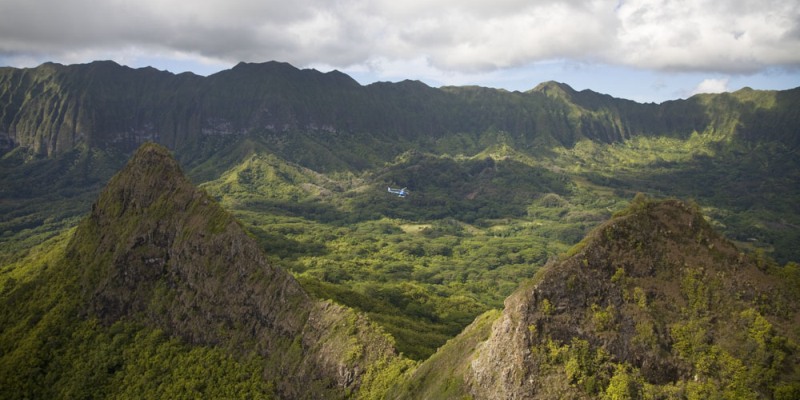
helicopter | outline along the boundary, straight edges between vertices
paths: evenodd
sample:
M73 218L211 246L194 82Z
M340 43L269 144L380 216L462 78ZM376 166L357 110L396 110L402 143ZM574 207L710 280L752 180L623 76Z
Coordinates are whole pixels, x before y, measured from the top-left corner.
M394 189L390 187L388 187L388 192L397 195L397 196L402 198L406 197L409 193L408 194L407 188L398 189Z

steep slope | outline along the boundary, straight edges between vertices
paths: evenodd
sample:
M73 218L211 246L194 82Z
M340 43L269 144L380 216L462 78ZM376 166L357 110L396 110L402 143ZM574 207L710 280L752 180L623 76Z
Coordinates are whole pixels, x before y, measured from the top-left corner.
M82 146L105 148L111 147L131 151L144 141L153 140L173 146L185 139L187 132L197 130L196 117L185 117L199 112L193 105L197 84L204 78L191 74L176 75L151 68L131 69L109 61L99 61L88 64L64 66L59 64L47 63L32 69L0 68L0 133L1 149L9 149L20 146L38 154L55 155Z
M542 269L536 278L507 300L504 315L495 323L490 339L479 349L469 377L471 393L481 398L548 398L558 393L587 397L619 389L613 385L625 378L625 392L682 393L692 395L740 397L775 396L797 389L798 372L796 281L788 284L758 268L757 263L744 256L733 245L712 231L698 212L676 201L652 202L639 198L626 215L619 216L594 231L566 260Z
M425 385L411 379L394 389L397 398L413 398L420 392L448 393L447 399L469 394L480 399L621 398L796 398L800 392L798 362L800 358L798 343L800 274L795 265L783 270L748 257L711 229L698 211L676 200L653 202L639 196L628 210L596 229L563 260L547 265L505 301L505 309L494 323L488 338L467 355L455 356L477 333L465 332L419 368L443 359L452 361L437 367L437 377L451 373L455 378ZM470 364L466 372L458 373L466 359Z
M475 139L488 132L506 132L520 144L530 147L569 146L584 138L609 143L640 135L667 135L683 137L711 129L729 136L753 140L783 140L796 144L798 90L771 92L745 90L731 94L703 96L660 104L641 104L585 90L578 92L566 85L548 81L525 93L473 87L431 88L419 82L379 83L363 86L338 71L323 73L313 70L300 70L286 63L241 64L206 78L190 74L177 75L149 68L133 69L107 61L79 65L44 64L32 69L0 68L0 153L20 146L36 154L52 156L82 146L119 149L128 152L149 139L179 150L208 138L230 138L254 133L273 138L275 145L312 142L323 148L343 140L350 144L371 142L366 152L382 152L385 161L421 142L434 146L439 140L459 133ZM334 146L340 153L348 146Z
M31 341L37 330L25 333L24 326L37 323L35 317L12 310L15 305L35 304L37 292L63 299L49 303L36 311L55 318L65 318L62 335L70 336L88 321L96 320L101 333L120 324L163 332L190 346L220 348L238 360L262 360L263 377L280 397L339 397L360 387L362 374L377 362L386 362L395 358L391 340L362 316L340 306L311 299L288 273L268 263L253 239L205 193L193 188L165 147L147 143L139 149L124 169L111 180L92 208L91 214L78 226L54 265L39 267L39 277L21 284L5 282L2 307L12 315L4 323L2 356L6 365L1 374L4 380L30 382L67 373L55 366L68 363L59 357L71 349L48 346L32 348L43 359L50 359L40 372L14 368L14 363L24 359L14 348ZM110 370L102 384L120 377ZM126 368L128 360L114 370Z
M385 167L409 152L424 151L435 156L474 157L483 153L504 159L509 153L489 150L503 148L529 162L566 174L624 192L697 198L705 206L712 205L737 214L750 212L744 222L725 217L726 234L746 242L755 237L760 247L775 247L781 261L795 260L797 253L786 249L799 234L791 209L798 175L797 160L800 90L762 91L748 89L656 104L641 104L549 81L525 93L475 87L431 88L419 82L380 83L362 86L342 73L301 70L284 63L242 64L208 77L158 71L151 68L131 69L108 61L79 65L46 64L30 69L0 68L0 215L0 242L7 248L25 247L17 234L43 233L66 225L76 207L83 207L120 163L115 163L148 139L169 146L198 183L213 180L245 163L252 154L268 153L283 161L327 175L368 173ZM679 162L661 157L680 139L701 152L685 151ZM602 156L617 152L614 144L644 144L628 160ZM574 157L553 163L558 154L571 152ZM589 143L596 154L582 152L580 146ZM640 152L661 149L643 161ZM661 139L674 140L663 148ZM62 173L80 169L80 174Z
M219 339L216 332L207 332L204 326L194 328L187 325L199 319L226 326L244 322L229 320L232 315L258 314L266 326L276 327L279 332L294 334L300 329L308 311L308 298L288 274L268 264L234 220L202 192L196 190L182 174L178 165L164 149L151 145L144 145L122 171L112 179L93 207L90 217L81 224L67 254L94 274L83 280L84 290L90 293L89 311L106 320L111 321L148 310L157 284L164 284L171 289L170 307L149 317L165 319L159 323L170 326L193 342L211 342ZM231 312L227 304L197 303L204 299L218 302L223 298L229 298L231 302L245 305L247 312ZM257 274L259 283L268 283L265 287L250 287L251 274ZM259 300L264 303L259 307L255 300L266 295L273 298ZM282 308L275 308L273 304L287 304Z

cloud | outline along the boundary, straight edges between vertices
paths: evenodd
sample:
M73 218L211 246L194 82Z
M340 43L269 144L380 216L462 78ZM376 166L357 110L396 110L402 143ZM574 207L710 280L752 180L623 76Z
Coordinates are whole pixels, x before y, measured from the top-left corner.
M693 95L703 93L721 93L729 91L729 79L724 78L722 79L706 79L699 83L691 93Z
M101 0L8 0L0 3L0 59L45 59L63 62L82 62L98 58L118 59L127 54L149 54L153 57L194 57L206 63L231 64L240 61L282 60L301 66L323 64L338 68L368 68L373 65L388 69L413 65L424 70L436 70L443 74L479 74L557 59L668 71L697 71L731 73L752 73L772 67L799 68L800 60L800 2L777 0L566 0L554 1L532 0L444 0L433 3L421 0L292 0L199 0L189 3L172 0Z
M791 34L800 27L800 3L771 0L761 2L738 0L722 2L702 0L697 1L685 0L634 0L625 2L618 10L620 26L617 36L621 60L626 64L639 67L684 71L714 71L742 73L756 72L769 66L780 65L796 67L800 64L800 41Z

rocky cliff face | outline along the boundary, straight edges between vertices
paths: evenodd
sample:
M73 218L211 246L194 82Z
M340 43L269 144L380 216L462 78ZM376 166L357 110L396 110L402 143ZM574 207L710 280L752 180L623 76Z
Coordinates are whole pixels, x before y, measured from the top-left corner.
M337 304L311 299L288 273L270 264L241 225L186 179L170 153L158 144L144 144L100 195L89 216L69 235L54 241L56 249L32 256L30 264L4 281L2 304L0 384L6 397L89 397L115 392L113 388L152 365L152 347L130 350L142 342L139 334L167 337L176 347L212 350L227 358L255 361L268 387L243 393L275 393L284 398L465 398L487 399L614 398L800 398L800 270L795 263L780 269L764 258L745 255L711 228L696 208L677 201L651 201L639 195L630 207L593 231L558 262L551 262L507 299L503 312L489 311L420 365L396 355L391 339L363 316ZM162 372L171 370L170 358L157 360ZM120 393L168 393L132 391L127 387ZM191 393L178 384L175 393Z
M186 73L178 75L150 68L132 69L106 61L80 65L45 64L33 69L0 68L0 152L22 147L38 155L54 156L82 146L132 151L145 141L155 141L176 150L209 137L218 139L254 133L271 137L280 142L299 133L326 138L355 135L361 143L380 138L376 151L391 143L465 133L479 135L489 131L506 132L520 144L540 146L544 143L571 145L583 138L612 143L638 135L685 135L710 129L725 135L740 135L752 140L770 139L797 142L795 111L800 103L797 90L778 92L744 90L737 93L700 97L661 104L640 104L588 91L577 92L567 85L549 82L525 93L471 87L434 89L419 82L381 83L363 86L340 72L321 73L314 70L299 70L285 63L241 64L206 78Z
M678 201L651 202L639 197L625 215L618 216L596 229L565 260L545 266L535 278L506 300L504 313L495 322L489 339L478 346L466 377L468 391L477 399L505 399L589 398L621 392L636 398L646 393L664 395L782 396L787 393L797 393L798 361L796 321L800 315L795 303L796 283L785 283L766 267L740 253L732 244L714 232L696 210Z
M195 96L198 82L202 77L189 74L175 75L150 68L134 69L122 67L109 61L67 66L49 63L33 69L0 68L0 145L8 149L23 147L41 156L60 154L81 146L123 149L130 152L145 141L156 141L173 146L181 140L185 140L187 132L199 130L198 122L203 117L192 100Z
M85 280L86 290L91 292L89 311L106 320L115 320L124 316L145 313L148 318L169 326L191 341L204 342L218 341L221 332L186 325L195 322L230 329L239 324L260 324L247 330L257 330L267 326L289 335L298 333L308 310L308 298L289 274L268 264L261 253L237 222L204 193L194 188L181 172L179 166L164 149L154 145L145 145L109 184L93 207L91 214L76 234L74 255L82 265L97 265L102 272ZM154 309L153 302L163 305L163 309ZM242 309L228 309L235 303Z
M78 228L67 250L70 263L78 269L80 290L85 296L85 314L98 317L107 324L122 320L136 320L182 338L189 343L222 346L240 354L255 351L269 359L264 378L276 383L277 391L288 397L319 396L340 396L359 387L361 375L376 361L394 357L392 342L363 317L344 307L311 299L288 273L268 263L255 242L236 221L203 192L194 188L181 172L177 163L163 147L148 143L139 149L125 168L113 178L92 209L91 215Z

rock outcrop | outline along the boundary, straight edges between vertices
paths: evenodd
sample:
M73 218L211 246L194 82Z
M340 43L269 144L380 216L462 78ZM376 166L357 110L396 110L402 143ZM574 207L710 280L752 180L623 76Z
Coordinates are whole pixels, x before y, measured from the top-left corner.
M92 208L91 215L79 226L67 251L72 264L79 267L81 291L85 297L85 314L97 317L109 325L123 319L140 321L194 344L224 346L239 354L255 351L269 360L265 378L276 383L277 392L287 397L340 396L359 387L361 376L372 363L396 356L392 341L364 317L345 307L311 298L289 273L269 263L258 246L237 221L204 192L195 188L182 173L177 163L164 147L146 143L139 149L125 168L113 178Z
M489 339L478 347L467 376L469 391L476 399L508 399L591 398L619 389L613 386L616 377L625 376L624 392L641 395L646 389L653 393L717 393L772 396L782 390L790 392L799 388L786 385L798 376L796 329L782 329L798 319L798 308L792 299L798 288L787 285L710 228L698 210L674 200L657 202L638 197L627 211L597 228L563 260L543 267L536 276L506 300L503 314L494 324ZM753 324L762 324L767 338L753 336ZM753 385L739 392L732 391L735 385ZM753 348L760 346L763 353L756 357ZM768 371L770 379L756 380Z

